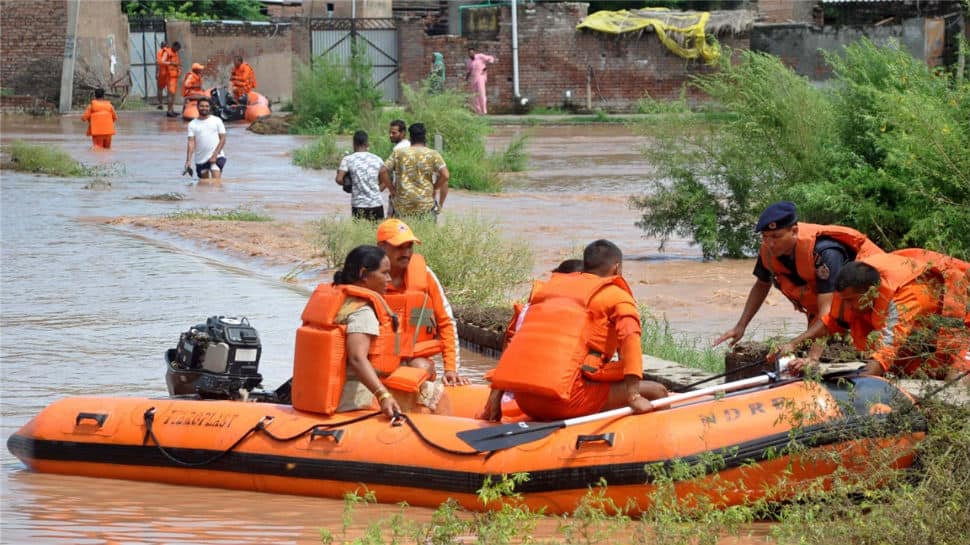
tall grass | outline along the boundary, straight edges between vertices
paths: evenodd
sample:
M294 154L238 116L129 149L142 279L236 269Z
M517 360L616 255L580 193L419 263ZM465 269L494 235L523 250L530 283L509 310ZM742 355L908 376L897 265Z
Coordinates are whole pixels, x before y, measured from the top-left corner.
M101 174L104 169L89 167L74 159L65 151L55 146L31 144L21 140L15 140L10 145L10 162L3 166L18 171L65 177L76 177L95 176Z
M318 169L338 167L343 154L338 148L336 143L336 139L333 133L327 132L313 142L293 151L293 157L292 162L296 165L306 168Z
M534 256L525 241L505 239L494 224L481 217L446 215L436 224L429 220L409 220L408 224L423 243L415 246L415 251L423 255L443 286L452 304L456 306L469 305L485 306L504 303L509 299L508 289L530 280ZM313 243L332 267L341 266L345 257L353 247L363 244L375 244L375 223L357 219L338 218L320 220Z
M300 133L321 134L328 131L344 132L356 130L362 114L378 109L383 96L375 86L372 76L372 66L359 39L352 42L352 55L348 65L342 65L333 54L315 57L311 66L303 66L298 70L293 90L293 113L295 130Z
M725 363L723 351L714 350L706 340L698 338L687 338L675 336L670 330L668 321L664 318L653 315L641 307L641 323L642 327L641 342L644 354L714 373L724 372Z

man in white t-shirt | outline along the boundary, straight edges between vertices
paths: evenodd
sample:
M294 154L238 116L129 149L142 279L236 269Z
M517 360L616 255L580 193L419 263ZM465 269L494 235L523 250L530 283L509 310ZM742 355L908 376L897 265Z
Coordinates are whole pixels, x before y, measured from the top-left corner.
M223 121L217 116L210 116L211 106L208 98L198 98L198 105L199 117L191 121L188 126L188 138L185 171L191 173L191 168L194 163L199 179L220 179L226 160L223 150L226 140L226 131Z
M378 177L383 161L380 157L368 151L369 147L368 134L363 130L355 132L353 136L354 153L343 157L337 170L336 181L337 185L343 185L346 177L350 175L351 183L351 204L353 217L375 221L384 220L384 209Z

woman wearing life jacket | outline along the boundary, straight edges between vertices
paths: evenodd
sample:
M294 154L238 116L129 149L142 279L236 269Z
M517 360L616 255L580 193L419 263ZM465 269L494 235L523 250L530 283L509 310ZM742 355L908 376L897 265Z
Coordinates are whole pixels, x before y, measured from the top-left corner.
M796 310L806 315L807 329L817 323L819 317L829 313L834 295L834 282L842 267L853 260L884 252L863 234L851 228L834 225L821 225L798 222L796 205L788 200L769 205L760 216L754 231L761 233L762 242L754 273L756 280L749 293L741 316L736 325L715 340L713 346L728 340L731 347L741 340L748 325L764 302L773 284L793 303ZM814 344L809 350L809 357L818 358L824 348L824 344ZM792 352L797 346L790 342L781 346L778 353Z
M836 282L837 294L830 313L821 319L824 329L813 328L796 341L849 330L857 350L870 353L865 372L880 376L890 371L898 375L951 379L970 370L970 311L967 304L970 297L970 263L927 250L910 249L865 258L844 266ZM795 359L788 367L794 372L801 372L810 362Z
M98 87L94 92L95 97L82 115L82 120L90 122L86 134L91 137L95 149L110 149L112 137L115 133L114 123L117 119L117 114L110 101L104 99L104 90Z

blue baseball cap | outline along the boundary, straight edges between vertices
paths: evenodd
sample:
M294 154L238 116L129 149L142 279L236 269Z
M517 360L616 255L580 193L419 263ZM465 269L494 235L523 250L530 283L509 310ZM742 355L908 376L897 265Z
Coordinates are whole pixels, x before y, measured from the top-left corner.
M797 223L797 215L796 206L793 202L787 201L779 201L768 206L761 214L755 228L755 232L770 231L791 226Z

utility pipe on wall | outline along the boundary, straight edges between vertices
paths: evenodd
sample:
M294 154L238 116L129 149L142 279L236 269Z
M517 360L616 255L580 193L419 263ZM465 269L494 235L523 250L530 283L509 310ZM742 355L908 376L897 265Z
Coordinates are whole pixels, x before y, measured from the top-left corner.
M512 51L513 73L514 99L518 100L520 96L519 82L518 59L517 19L517 0L511 0L512 34Z

